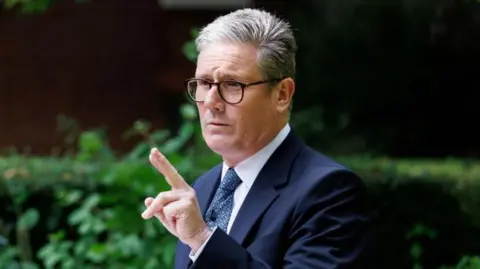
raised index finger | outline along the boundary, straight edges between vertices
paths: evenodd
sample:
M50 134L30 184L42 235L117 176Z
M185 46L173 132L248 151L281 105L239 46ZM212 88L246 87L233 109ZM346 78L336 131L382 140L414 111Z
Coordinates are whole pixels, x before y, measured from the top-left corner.
M150 153L149 159L151 163L166 179L169 185L174 189L188 189L189 185L177 171L173 166L159 150L155 148L153 148Z

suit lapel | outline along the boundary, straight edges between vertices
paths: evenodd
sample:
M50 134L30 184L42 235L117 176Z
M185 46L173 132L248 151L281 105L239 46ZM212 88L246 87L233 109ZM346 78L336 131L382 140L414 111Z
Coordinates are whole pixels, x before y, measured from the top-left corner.
M244 240L251 228L255 223L260 216L275 199L278 195L277 191L271 186L265 186L259 187L258 185L254 184L248 194L237 216L234 221L233 225L229 234L239 243L243 243Z
M260 172L241 207L229 233L238 243L242 244L252 227L262 214L277 197L279 194L277 191L278 187L287 183L289 171L295 158L303 146L303 144L298 137L294 134L292 130L288 136L272 155Z

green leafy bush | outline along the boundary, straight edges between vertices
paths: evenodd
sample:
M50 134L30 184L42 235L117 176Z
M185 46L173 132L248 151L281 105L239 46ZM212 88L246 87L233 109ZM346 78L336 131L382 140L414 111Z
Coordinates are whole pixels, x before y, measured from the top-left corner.
M1 190L0 200L5 207L0 210L0 234L10 242L0 254L0 264L15 267L21 264L32 268L172 268L176 239L168 233L157 220L146 221L139 217L144 208L143 201L147 196L156 196L160 191L167 190L168 186L160 174L148 163L148 153L152 147L158 147L188 180L192 180L207 169L220 161L219 157L209 151L201 140L201 131L197 123L196 111L192 106L186 105L180 108L184 121L176 136L171 136L168 131L163 130L151 131L149 123L137 121L126 136L140 135L145 140L124 156L117 157L110 151L107 143L101 135L94 131L88 131L81 134L78 139L78 150L75 155L58 158L41 158L18 156L0 158Z
M450 159L440 160L375 158L367 156L345 157L337 156L338 160L347 164L364 178L368 186L372 204L375 209L373 216L378 248L375 257L381 268L439 268L440 266L456 264L464 256L474 256L480 254L480 197L480 162L471 160Z

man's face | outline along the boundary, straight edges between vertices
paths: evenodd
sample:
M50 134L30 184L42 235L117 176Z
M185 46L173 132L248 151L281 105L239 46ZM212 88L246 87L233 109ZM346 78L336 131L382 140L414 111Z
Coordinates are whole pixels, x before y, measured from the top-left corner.
M266 84L245 87L243 100L237 104L230 104L224 101L219 94L217 86L213 86L208 92L204 102L197 103L200 117L203 136L208 146L214 151L228 159L240 159L247 155L255 153L255 147L278 129L278 121L280 114L277 108L277 94ZM257 64L257 49L252 45L233 43L217 43L209 46L200 52L198 59L196 73L196 78L206 79L217 82L225 80L233 80L244 83L249 83L264 80Z

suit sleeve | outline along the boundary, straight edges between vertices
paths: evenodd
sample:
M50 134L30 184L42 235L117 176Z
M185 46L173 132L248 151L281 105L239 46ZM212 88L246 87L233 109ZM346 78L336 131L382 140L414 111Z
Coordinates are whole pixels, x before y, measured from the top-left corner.
M363 268L363 252L365 247L367 216L365 209L365 203L366 195L365 188L360 178L353 173L346 170L333 172L319 180L314 184L306 188L301 200L297 201L292 218L287 221L289 225L288 244L284 255L282 268L291 269L300 268L304 269ZM237 268L242 269L268 269L272 268L253 253L249 253L248 251L220 229L216 230L191 269Z

